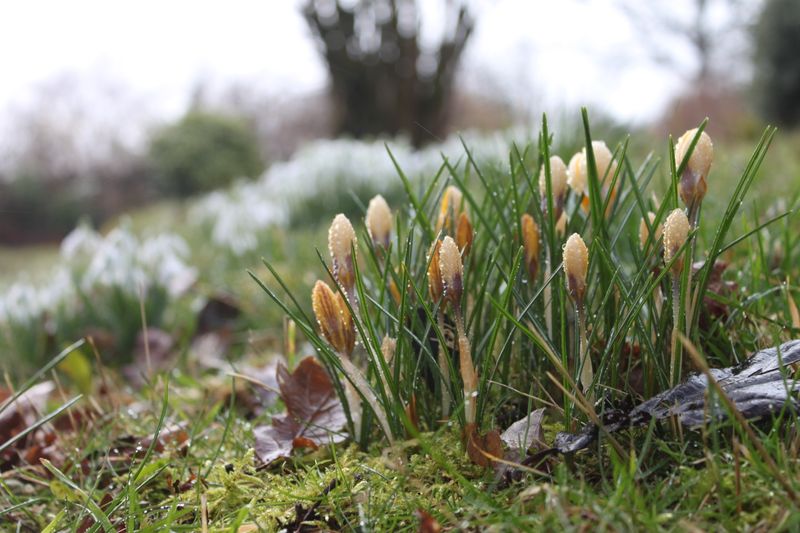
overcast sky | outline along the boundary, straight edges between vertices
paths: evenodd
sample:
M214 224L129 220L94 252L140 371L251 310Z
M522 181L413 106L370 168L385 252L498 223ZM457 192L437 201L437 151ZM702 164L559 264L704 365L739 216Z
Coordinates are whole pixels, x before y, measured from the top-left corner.
M165 117L183 111L191 87L199 80L247 83L271 93L305 92L325 87L325 71L295 0L148 0L126 1L90 0L27 0L4 3L0 16L0 65L3 71L0 86L0 115L12 105L20 106L36 85L67 72L90 84L97 79L114 80L142 97L149 110ZM623 120L641 121L655 116L681 82L674 74L654 66L638 46L636 32L612 0L478 0L478 24L464 61L464 68L506 86L509 94L522 99L526 94L548 108L589 104L603 107ZM425 30L435 36L440 21L432 7L441 0L423 0L430 14ZM687 51L676 45L674 53L692 63Z

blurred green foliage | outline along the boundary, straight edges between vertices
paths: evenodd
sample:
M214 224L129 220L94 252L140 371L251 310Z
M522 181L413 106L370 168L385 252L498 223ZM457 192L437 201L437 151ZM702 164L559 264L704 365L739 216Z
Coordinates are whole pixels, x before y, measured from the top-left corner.
M149 147L149 155L161 188L168 193L184 196L225 186L236 178L257 176L263 171L264 165L255 134L245 120L237 117L208 111L191 110L177 122L166 126L154 134Z

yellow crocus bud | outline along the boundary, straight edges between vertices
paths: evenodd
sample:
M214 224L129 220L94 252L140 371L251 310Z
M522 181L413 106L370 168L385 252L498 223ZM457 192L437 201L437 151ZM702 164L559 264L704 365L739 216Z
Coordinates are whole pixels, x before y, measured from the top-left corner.
M324 281L317 281L312 291L312 308L322 333L325 338L338 353L348 355L353 352L355 341L355 332L353 320L341 294L335 293Z
M381 348L381 352L383 357L387 364L393 360L396 350L397 341L396 338L392 338L387 335L382 339Z
M370 200L366 213L366 225L370 236L375 246L380 245L386 248L389 245L392 228L392 213L385 199L381 195L377 195Z
M473 227L472 226L469 217L466 212L462 212L458 218L456 230L456 242L462 254L465 259L468 255L472 245L474 237Z
M463 267L459 249L452 237L446 236L442 242L439 252L439 267L441 275L441 279L444 289L444 298L452 304L454 308L458 308L460 304L462 294L463 272Z
M567 285L568 292L573 300L578 306L582 305L586 289L586 281L588 270L588 250L583 240L579 234L573 233L568 239L563 248L563 262Z
M670 263L687 240L691 228L687 217L682 209L674 209L667 218L664 225L664 260L666 264ZM683 261L676 260L671 267L673 274L678 275L681 273L683 266Z
M539 263L540 245L540 234L538 226L531 215L526 213L521 218L521 224L524 258L528 276L531 281L535 281Z
M713 144L709 135L702 131L680 178L679 189L680 196L686 206L691 207L701 202L707 192L707 184L706 179L709 173L713 159ZM690 146L698 130L695 128L684 133L679 139L675 147L675 160L678 167L686 157Z
M334 219L329 229L328 238L328 244L333 266L333 274L337 281L348 295L353 291L355 280L352 252L357 243L354 229L348 218L343 214L337 214Z
M565 212L563 212L556 223L556 231L559 237L563 237L565 235L567 222L568 222L568 218Z
M448 186L445 190L441 201L439 214L436 227L437 232L442 231L447 235L453 235L456 228L458 218L462 211L463 194L459 189L454 186Z
M644 249L650 235L650 230L647 223L644 218L640 221L639 234L640 244L643 250ZM663 229L661 225L655 226L656 215L652 212L648 212L647 217L649 221L650 227L654 227L655 233L653 238L653 242L656 243L661 239Z
M432 246L428 259L428 284L430 296L434 302L438 302L443 297L444 291L444 287L442 283L440 268L440 253L441 241L437 240Z

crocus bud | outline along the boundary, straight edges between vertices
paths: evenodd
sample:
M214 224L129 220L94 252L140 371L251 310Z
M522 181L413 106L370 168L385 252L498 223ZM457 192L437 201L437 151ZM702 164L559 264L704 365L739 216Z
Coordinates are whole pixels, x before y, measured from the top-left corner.
M602 184L611 179L616 171L617 164L613 160L613 155L603 140L598 141L592 141L592 148L594 155L599 181ZM585 156L582 162L583 167L587 167L587 160ZM584 168L584 173L588 172Z
M470 250L473 242L474 236L473 228L466 212L462 212L459 217L456 229L456 243L464 258L468 256Z
M389 245L392 228L392 213L385 199L381 195L377 195L370 200L366 213L366 225L370 236L375 246L380 245L386 248Z
M312 291L312 308L322 333L325 338L338 353L348 355L353 352L355 341L355 331L352 318L341 294L335 293L324 281L317 281Z
M347 293L352 292L354 286L355 280L352 251L356 245L356 236L352 225L347 217L342 214L337 214L334 219L329 229L328 238L328 244L333 266L333 274L337 281Z
M666 264L670 263L687 240L691 228L687 217L683 210L679 209L674 209L667 218L664 224L664 260ZM680 275L683 267L682 261L676 260L673 264L671 268L674 275Z
M383 357L387 364L393 360L396 350L397 340L387 335L383 339L381 345L381 352Z
M567 222L568 222L568 218L565 212L563 212L556 223L556 231L559 237L563 237L565 235Z
M463 196L461 191L454 186L448 186L445 190L441 201L440 210L437 222L436 231L442 231L447 235L453 235L456 228L458 218L462 211L462 204Z
M585 193L586 187L585 156L583 152L576 152L569 161L568 170L568 186L578 195Z
M644 217L640 223L639 232L640 246L644 249L650 235L650 229ZM656 231L653 237L653 242L656 243L661 239L663 229L661 225L655 226L656 215L652 212L648 212L647 217L649 221L649 225Z
M428 259L428 284L430 296L434 302L438 302L443 297L444 291L444 287L442 283L440 268L440 253L441 241L437 240L432 246Z
M681 198L686 206L690 207L701 202L707 192L707 184L706 179L709 173L713 159L713 144L710 137L706 133L702 132L686 165L683 173L680 177L679 192ZM692 129L683 134L679 139L675 148L675 156L676 164L680 165L685 158L698 129Z
M568 239L563 248L563 262L567 285L568 292L573 300L578 306L582 305L586 289L586 281L588 270L588 250L583 240L579 234L573 233Z
M460 305L462 290L463 268L461 257L455 241L447 235L442 242L439 252L439 267L441 275L441 279L444 289L444 298L448 301L456 308Z
M568 175L567 168L562 159L558 156L550 156L551 189L555 216L557 220L562 211L567 190ZM547 198L547 189L545 168L542 168L539 178L540 197L542 198L542 206L545 211L548 205Z
M525 263L527 270L528 276L531 281L535 281L539 263L540 242L539 241L540 235L538 226L531 215L526 213L521 218L521 224L524 258Z

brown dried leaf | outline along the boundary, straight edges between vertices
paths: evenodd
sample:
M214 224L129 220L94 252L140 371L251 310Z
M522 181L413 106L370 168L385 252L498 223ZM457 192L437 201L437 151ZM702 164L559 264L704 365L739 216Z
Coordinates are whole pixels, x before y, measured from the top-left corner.
M435 518L423 509L416 509L415 516L420 520L419 533L438 533L442 531L442 527Z
M286 406L288 413L273 417L271 425L265 425L255 428L255 450L261 461L267 464L281 457L288 457L294 449L300 447L319 446L333 442L341 442L345 438L341 431L346 423L346 417L343 407L337 397L331 381L323 367L312 357L306 357L291 374L283 364L278 365L277 375L281 398Z
M503 443L498 432L493 430L483 435L479 434L475 423L470 423L465 427L464 432L467 454L472 462L482 467L488 467L493 465L493 457L501 459L504 457Z

